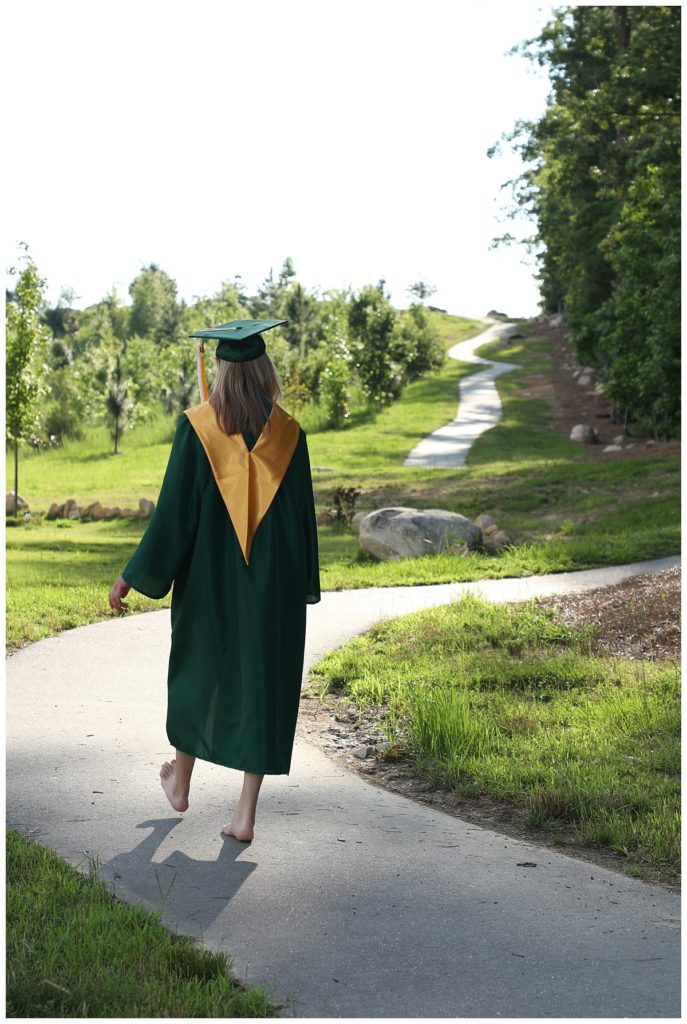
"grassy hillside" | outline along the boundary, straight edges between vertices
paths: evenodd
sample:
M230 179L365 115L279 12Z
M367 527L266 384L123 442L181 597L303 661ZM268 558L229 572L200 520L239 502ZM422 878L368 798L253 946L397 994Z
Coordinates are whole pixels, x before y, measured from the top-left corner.
M400 400L374 418L359 412L343 430L308 431L317 509L328 506L338 485L361 487L360 509L396 504L450 509L472 518L486 511L512 536L515 546L496 557L474 553L467 557L439 556L379 564L362 555L354 533L324 526L319 530L322 582L324 589L453 581L565 571L656 557L679 552L679 459L654 456L623 461L598 461L591 452L550 429L551 411L545 401L518 395L521 376L547 369L551 359L551 344L545 339L526 338L484 346L479 353L522 364L523 369L497 379L504 408L503 419L474 443L466 470L404 468L403 459L421 437L455 417L459 379L479 368L448 359L442 370L407 387ZM146 524L139 521L118 521L84 524L72 521L48 523L37 517L33 523L7 531L8 641L13 646L112 614L106 601L109 589L130 556ZM97 499L107 504L136 506L139 497L157 498L174 428L174 419L159 419L125 436L122 455L112 456L105 428L90 431L83 442L65 444L64 449L30 454L22 462L20 489L35 511L71 497L84 504ZM482 324L441 314L436 319L447 347L480 331ZM133 593L128 604L135 611L164 606L170 598L158 603Z

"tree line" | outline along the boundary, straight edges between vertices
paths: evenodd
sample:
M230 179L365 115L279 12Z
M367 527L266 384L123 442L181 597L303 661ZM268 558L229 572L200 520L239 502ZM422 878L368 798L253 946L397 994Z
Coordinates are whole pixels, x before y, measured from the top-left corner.
M582 6L558 8L538 37L512 48L548 71L551 89L545 112L536 122L521 120L501 138L511 144L526 166L512 185L511 217L523 211L534 219L535 231L526 241L537 255L543 311L563 314L579 361L594 368L613 404L616 421L636 421L641 429L663 440L680 435L680 136L681 8L677 6ZM508 232L495 243L515 240ZM491 157L500 150L498 143L488 151Z
M287 258L276 276L271 270L254 295L248 295L240 277L224 281L216 293L188 304L179 298L175 280L157 264L145 265L128 287L130 302L125 305L114 290L99 302L79 311L73 291L64 289L55 307L42 300L45 283L26 250L15 288L7 291L7 438L15 443L15 468L19 445L26 441L40 448L83 436L84 426L105 421L117 454L123 434L162 409L173 415L199 402L196 363L196 342L189 333L236 319L286 319L289 323L270 333L269 351L284 384L283 402L296 413L306 405L316 405L318 422L324 427L344 427L353 405L377 410L397 398L407 383L442 365L446 353L424 301L434 290L421 280L408 288L413 300L404 312L393 308L383 280L356 290L333 290L320 294L299 283L292 260ZM205 348L209 384L214 376L214 342Z

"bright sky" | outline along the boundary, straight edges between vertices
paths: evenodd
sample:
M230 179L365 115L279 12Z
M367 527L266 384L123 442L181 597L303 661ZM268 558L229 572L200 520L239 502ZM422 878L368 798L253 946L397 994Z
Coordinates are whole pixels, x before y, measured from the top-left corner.
M26 241L48 286L47 297L55 302L63 285L75 288L79 308L101 299L114 286L127 303L129 283L145 263L155 262L176 279L181 297L210 294L238 273L251 291L289 255L303 284L321 289L375 283L383 276L397 306L408 304L407 287L420 277L438 288L431 301L455 314L484 315L492 306L512 316L536 314L538 302L533 263L521 246L490 251L490 240L514 226L498 219L509 191L499 187L522 168L515 156L487 158L486 150L520 118L537 118L544 108L549 84L543 72L506 50L540 31L553 7L521 2L476 4L437 0L133 0L16 0L4 18L5 264L16 264L18 240Z

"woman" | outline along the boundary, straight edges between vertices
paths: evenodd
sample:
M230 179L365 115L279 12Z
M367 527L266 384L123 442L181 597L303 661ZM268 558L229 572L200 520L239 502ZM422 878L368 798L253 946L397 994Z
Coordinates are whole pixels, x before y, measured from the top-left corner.
M220 831L245 841L253 840L257 797L265 774L289 774L302 677L307 604L320 601L316 521L306 433L277 403L281 391L278 375L266 351L262 332L286 321L235 321L193 336L218 339L215 380L210 398L180 415L156 509L138 546L109 595L112 609L126 611L122 599L132 588L152 598L164 597L174 582L171 605L171 646L168 670L167 734L177 756L160 767L161 786L176 811L187 810L191 776L196 758L245 771L242 792L231 819Z

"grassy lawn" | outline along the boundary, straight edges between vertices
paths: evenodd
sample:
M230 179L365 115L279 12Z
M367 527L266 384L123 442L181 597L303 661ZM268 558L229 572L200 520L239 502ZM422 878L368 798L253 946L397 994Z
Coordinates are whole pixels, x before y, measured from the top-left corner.
M403 467L403 458L423 435L455 417L459 378L480 368L449 359L440 371L407 387L400 400L374 418L359 409L343 430L316 431L305 409L317 508L327 507L338 484L364 488L358 506L364 510L391 504L446 508L473 517L486 511L513 537L514 546L498 555L440 556L379 563L361 553L353 531L320 527L321 581L325 589L431 583L558 572L658 557L679 552L679 459L652 457L600 463L592 452L549 430L550 412L545 402L516 395L520 376L547 369L551 345L543 339L516 339L507 347L491 343L479 351L522 364L524 370L500 377L497 383L504 407L503 420L476 441L465 470L431 470ZM65 629L111 616L106 595L141 537L146 522L131 520L91 523L47 522L38 514L33 522L7 531L7 638L10 649ZM105 428L93 429L82 442L69 442L61 449L24 455L21 462L20 493L25 494L34 512L72 496L82 505L98 499L104 504L136 507L140 496L157 500L175 422L161 417L125 436L121 455L111 455ZM483 329L474 321L440 314L436 319L447 347ZM158 603L132 593L128 603L133 612L168 606L170 596Z
M311 689L320 696L331 692L374 718L392 746L384 757L409 761L417 773L448 786L467 799L482 793L505 799L528 811L526 824L562 841L609 848L625 855L627 873L642 876L648 866L673 883L679 879L680 840L680 664L625 660L594 652L594 627L574 628L556 624L551 609L537 609L535 600L512 606L492 604L469 593L450 606L419 612L378 626L325 657L310 672Z
M7 1016L67 1018L134 1017L269 1017L274 1015L264 988L243 989L232 978L228 958L201 949L190 939L174 935L159 923L159 916L141 907L128 906L113 898L91 869L91 878L80 874L53 853L9 830L7 834Z

